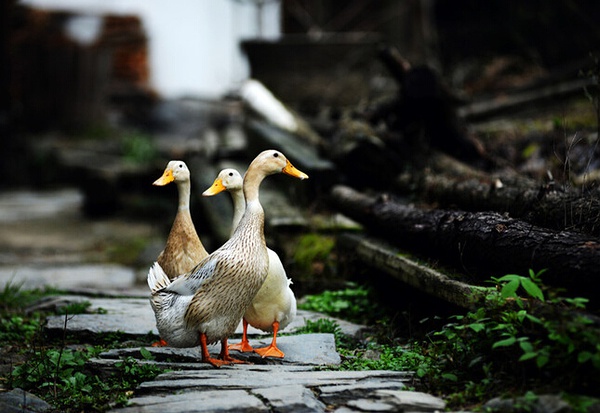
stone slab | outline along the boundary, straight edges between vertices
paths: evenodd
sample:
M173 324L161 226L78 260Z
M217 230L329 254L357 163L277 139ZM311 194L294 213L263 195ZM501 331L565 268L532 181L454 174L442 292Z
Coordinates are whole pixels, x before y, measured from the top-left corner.
M281 336L278 340L278 346L285 354L284 359L270 358L263 358L254 353L231 352L231 356L257 364L297 364L314 366L315 365L338 365L341 361L340 357L336 350L333 334L302 334L294 336ZM176 363L197 363L187 368L196 368L203 369L210 366L204 363L198 363L200 356L200 347L184 348L166 347L147 347L157 361L165 361L169 360ZM115 349L102 353L99 357L105 359L117 359L130 356L136 358L141 358L139 348L128 348L124 349ZM260 347L270 344L270 339L250 339L251 346ZM220 351L220 344L209 345L209 352L215 357Z
M393 397L386 393L379 394L378 391L409 393L400 391L404 388L403 380L408 380L406 373L387 371L325 371L315 370L309 366L287 365L237 365L216 369L211 367L200 370L180 370L163 373L151 382L142 383L137 391L137 397L130 399L130 407L110 411L114 413L151 412L166 411L220 412L235 411L319 412L330 411L333 407L355 411L411 411L406 402L402 406L408 410L398 410L397 397ZM323 388L327 388L330 394L336 387L346 394L346 398L338 398L336 403L329 403L321 397ZM347 393L350 386L358 388L365 382L371 383L368 387L363 386L363 391ZM435 411L436 409L414 404L418 411ZM439 407L438 399L433 398L431 406ZM420 394L412 398L421 401ZM208 401L205 396L217 399Z
M75 334L115 333L120 332L129 335L145 335L150 333L158 335L155 323L154 313L147 298L97 298L81 296L63 296L64 302L76 302L87 301L91 304L87 312L94 313L102 312L102 314L83 314L70 317L67 326L68 331ZM314 321L325 317L336 321L344 334L355 336L365 327L319 313L302 310L298 310L296 317L281 333L294 333L306 325L306 320ZM47 320L46 330L51 334L61 332L64 328L64 316L50 316ZM249 326L248 333L250 337L271 337L271 335ZM241 337L242 331L241 321L235 333L236 337Z
M175 394L156 396L150 395L132 399L129 402L129 407L111 410L110 413L183 413L206 412L247 412L251 413L256 412L270 412L271 410L257 397L243 390L214 390L212 391L192 391L181 394Z
M154 381L142 383L139 388L140 393L170 393L192 388L219 389L250 389L297 385L314 388L322 386L349 385L359 383L366 380L379 380L383 382L392 379L406 379L405 373L401 372L377 370L373 371L351 371L317 370L303 368L299 369L295 366L279 365L233 365L217 369L213 368L201 370L182 370L166 372L156 377ZM403 384L399 384L396 388L401 389Z
M9 191L0 193L0 221L5 223L39 219L57 216L63 214L77 212L81 206L83 201L83 196L78 190L72 189L62 189L53 191L29 191L25 190Z
M263 387L252 391L253 394L259 395L262 400L267 400L270 407L275 411L279 413L287 413L310 412L318 413L327 411L324 403L319 400L311 390L301 385L285 385L287 386L269 387Z
M5 413L40 413L53 411L52 406L36 396L19 388L17 388L4 392L0 392L0 412Z
M121 290L128 290L135 282L135 272L131 268L113 264L86 264L84 265L55 265L50 267L33 265L13 265L0 267L0 289L9 283L25 289L32 289L50 287L67 291L82 289L94 290L98 292L112 292L117 293Z

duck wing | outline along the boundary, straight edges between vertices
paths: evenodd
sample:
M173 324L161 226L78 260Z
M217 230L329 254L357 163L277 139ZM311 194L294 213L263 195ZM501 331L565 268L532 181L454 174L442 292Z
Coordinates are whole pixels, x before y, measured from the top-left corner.
M219 262L220 262L219 255L213 253L200 262L197 266L188 273L179 276L173 280L171 282L164 290L181 295L194 295L205 282L210 279L218 272Z

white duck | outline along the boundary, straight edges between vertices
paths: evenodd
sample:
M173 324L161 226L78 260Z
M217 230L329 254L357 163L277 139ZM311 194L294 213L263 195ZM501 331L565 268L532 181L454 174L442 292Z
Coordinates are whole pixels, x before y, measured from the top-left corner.
M156 262L150 269L148 276L148 284L151 290L151 304L155 313L159 334L173 347L191 347L200 344L202 361L217 366L239 361L230 357L226 340L235 330L240 320L261 287L267 275L269 259L264 236L264 212L259 200L259 188L262 181L266 176L277 173L285 173L305 180L308 176L294 167L280 151L268 150L259 154L251 163L244 177L243 189L246 202L245 211L233 235L226 243L203 260L190 272L171 281ZM207 345L221 340L221 349L219 360L210 356Z
M278 331L285 328L295 317L297 308L295 295L290 287L291 281L287 276L279 256L272 250L268 248L269 266L267 276L261 288L253 300L251 305L246 311L243 318L243 334L241 343L228 346L230 350L239 350L243 352L254 351L264 357L284 357L284 353L275 345ZM244 180L236 169L224 169L218 175L211 187L203 192L203 196L212 196L226 190L231 194L234 211L232 229L232 235L241 220L245 207L245 202L242 188ZM268 347L253 349L248 340L247 333L248 324L261 330L273 333L272 342Z

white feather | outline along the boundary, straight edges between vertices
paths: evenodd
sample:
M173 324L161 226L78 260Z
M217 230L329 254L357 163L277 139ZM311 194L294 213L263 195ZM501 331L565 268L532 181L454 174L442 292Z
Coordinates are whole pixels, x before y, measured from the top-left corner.
M147 282L152 294L154 294L158 291L167 287L168 287L171 282L166 274L158 263L159 262L154 262L153 266L150 267L147 278Z

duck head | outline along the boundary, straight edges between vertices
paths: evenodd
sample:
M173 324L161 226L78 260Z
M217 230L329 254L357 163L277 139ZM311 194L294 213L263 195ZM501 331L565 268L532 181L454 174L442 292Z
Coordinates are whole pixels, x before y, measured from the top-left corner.
M163 186L168 184L172 182L185 182L190 180L190 172L185 162L178 160L173 160L168 163L166 168L164 171L162 176L152 183L154 185L159 186Z
M272 150L266 150L260 153L252 162L248 168L248 171L255 170L261 173L265 176L278 173L282 173L301 179L307 179L308 175L294 167L291 163L280 151L270 149ZM247 171L246 176L249 175Z
M211 186L201 194L204 196L212 196L217 194L226 190L232 191L241 190L243 183L243 179L239 172L234 169L228 168L222 170L217 177Z

